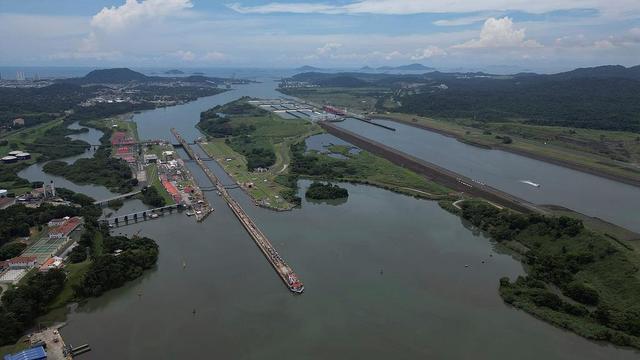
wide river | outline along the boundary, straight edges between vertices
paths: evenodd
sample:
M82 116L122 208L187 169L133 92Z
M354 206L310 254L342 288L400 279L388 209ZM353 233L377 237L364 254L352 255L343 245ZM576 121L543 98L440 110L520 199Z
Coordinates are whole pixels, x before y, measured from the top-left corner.
M62 331L66 341L76 346L88 342L93 350L86 357L92 359L361 359L636 359L638 352L595 343L549 325L503 303L496 290L501 276L515 277L524 272L519 262L497 251L490 240L466 228L459 218L442 210L435 202L420 200L367 186L343 185L349 189L349 201L338 205L303 202L302 209L279 213L255 207L241 190L230 190L306 284L305 293L300 296L291 295L229 209L215 193L206 193L216 210L203 224L180 213L114 230L129 234L137 233L154 238L161 246L157 268L123 287L89 301L67 315L68 324ZM177 128L190 139L201 135L193 128L201 111L241 96L278 97L272 81L266 81L180 106L144 112L135 116L141 137L170 139L169 127ZM203 173L194 163L188 163L200 183L208 185ZM225 183L231 182L214 162L209 164ZM118 213L124 213L138 204L128 202ZM301 181L301 189L309 184Z
M457 141L456 139L425 130L387 120L374 120L397 130L391 131L353 119L336 124L341 127L419 158L428 161L536 204L548 204L559 205L588 215L597 217L640 233L640 188L625 184L503 151L484 149ZM542 185L537 188L524 183L525 179Z

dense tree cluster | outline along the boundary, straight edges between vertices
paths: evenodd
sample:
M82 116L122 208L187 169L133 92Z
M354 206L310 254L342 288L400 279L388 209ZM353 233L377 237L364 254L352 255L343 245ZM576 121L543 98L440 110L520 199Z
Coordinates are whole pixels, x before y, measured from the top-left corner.
M592 78L566 79L559 80L554 78L530 77L531 78L469 80L465 81L450 81L446 90L429 91L400 98L402 105L399 111L426 116L446 118L468 118L480 121L508 121L517 120L536 125L551 125L609 130L640 131L640 81L621 78L599 79Z
M306 191L305 196L308 198L316 200L324 200L345 198L348 197L348 191L345 189L333 184L329 183L325 184L318 182L313 182Z
M0 309L0 345L6 345L16 342L23 332L31 326L37 317L44 313L48 304L58 295L64 286L65 278L64 271L55 269L44 273L37 272L21 283L21 286L9 289L3 294Z
M72 206L57 206L44 204L37 208L32 208L21 205L14 205L5 209L0 210L0 245L4 244L16 237L26 237L30 235L30 228L44 225L52 219L59 218L66 216L81 216L87 213L83 208Z
M106 235L104 238L104 246L103 253L95 258L83 280L75 290L78 296L85 297L99 296L106 291L122 286L126 282L134 279L142 275L143 271L151 268L155 265L158 255L158 246L153 240L145 237L137 237L129 238L120 236L114 237ZM117 254L116 250L122 250Z
M142 202L148 205L155 207L161 207L165 205L165 199L163 198L155 187L147 187L142 190Z
M640 338L632 341L633 337L640 337L640 281L637 277L638 268L627 256L607 239L585 229L581 221L567 217L551 217L534 214L520 214L498 209L483 202L468 201L462 204L462 217L500 242L516 241L528 249L522 254L527 265L528 274L511 283L507 278L501 280L501 294L506 302L544 316L550 321L558 323L560 316L572 316L575 322L596 323L602 330L595 331L593 327L574 326L566 320L558 325L571 328L590 338L611 341L621 345L640 344ZM556 319L547 313L538 313L536 308L548 308L560 314Z
M313 83L324 87L380 89L382 95L386 90L394 90L393 103L400 102L400 107L392 110L432 117L456 119L466 118L484 122L523 121L531 124L640 132L640 67L603 66L576 70L552 75L542 75L527 73L504 76L481 73L442 73L436 71L418 75L351 73L327 73L311 72L294 75L293 80ZM380 111L388 111L381 105L389 97L378 97L376 108Z
M92 158L79 159L72 164L68 164L62 161L52 161L46 164L42 169L47 173L64 177L67 179L80 184L87 183L103 185L113 191L124 193L130 192L137 183L137 180L132 178L132 171L128 164L123 160L106 156L96 156Z
M27 150L31 152L40 154L39 161L46 161L71 156L82 154L89 148L89 144L80 140L73 140L67 137L67 135L76 134L88 131L88 129L67 129L68 123L65 122L46 130L43 134L39 136L32 142L25 143Z
M304 141L291 146L292 157L291 160L291 171L296 174L313 177L336 178L342 178L351 176L357 174L357 170L352 164L347 161L331 158L313 153L305 153L306 147Z
M17 256L21 254L27 246L25 243L17 242L12 243L7 243L1 246L0 247L0 261L9 259Z
M218 115L217 113L210 113L206 118L202 118L198 125L198 127L212 137L217 138L222 138L231 136L248 135L256 128L252 125L241 124L235 125L231 125L231 119L227 117ZM201 114L204 114L212 110L210 110Z

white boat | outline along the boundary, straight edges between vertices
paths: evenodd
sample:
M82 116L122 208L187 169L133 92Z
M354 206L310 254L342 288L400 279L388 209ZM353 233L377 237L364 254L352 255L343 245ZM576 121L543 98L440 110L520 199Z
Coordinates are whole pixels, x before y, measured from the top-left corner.
M540 184L533 182L529 180L521 180L520 182L525 184L530 185L534 187L540 187Z

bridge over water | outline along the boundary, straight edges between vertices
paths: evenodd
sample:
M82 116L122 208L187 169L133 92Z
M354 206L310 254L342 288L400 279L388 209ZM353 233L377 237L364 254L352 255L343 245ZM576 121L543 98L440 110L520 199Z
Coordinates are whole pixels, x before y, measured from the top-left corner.
M110 227L119 227L134 224L141 221L156 219L167 214L171 214L174 212L181 212L184 208L182 205L176 204L145 210L126 214L103 219L102 222L106 224Z
M142 190L138 190L129 193L123 194L109 198L101 200L94 201L94 204L97 205L104 206L108 205L109 202L117 200L126 199L130 198L142 192Z

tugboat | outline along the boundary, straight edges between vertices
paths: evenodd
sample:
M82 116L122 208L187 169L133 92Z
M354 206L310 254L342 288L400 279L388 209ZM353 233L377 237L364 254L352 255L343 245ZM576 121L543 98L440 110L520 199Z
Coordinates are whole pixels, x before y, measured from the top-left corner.
M289 273L287 276L287 281L289 288L292 292L300 294L304 291L304 284L299 280L298 279L295 273Z

